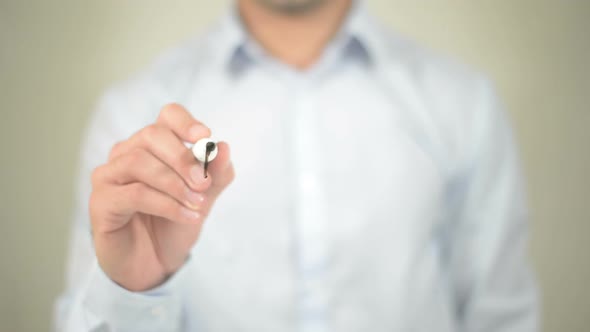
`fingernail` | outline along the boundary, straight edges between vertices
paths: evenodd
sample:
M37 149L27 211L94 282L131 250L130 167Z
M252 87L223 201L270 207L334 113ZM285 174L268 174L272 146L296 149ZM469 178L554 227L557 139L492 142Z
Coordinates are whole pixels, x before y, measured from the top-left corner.
M199 220L199 219L201 215L198 211L194 211L183 207L181 210L182 215L186 217L186 218L190 220L195 221Z
M186 197L190 206L193 207L199 207L204 201L204 195L193 191L187 188L186 191Z
M203 125L193 125L189 130L189 135L191 138L191 139L195 140L200 136L201 136L203 131L202 126Z
M203 170L200 166L196 165L191 168L190 173L191 179L195 185L199 185L200 184L205 180Z

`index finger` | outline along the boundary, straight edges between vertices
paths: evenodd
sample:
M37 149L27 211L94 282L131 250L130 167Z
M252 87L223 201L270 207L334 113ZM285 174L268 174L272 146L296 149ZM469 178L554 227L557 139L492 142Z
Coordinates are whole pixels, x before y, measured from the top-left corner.
M211 130L202 123L194 118L182 105L176 103L172 103L164 106L161 110L157 120L157 123L162 125L168 128L182 140L190 143L194 143L202 138L211 136Z

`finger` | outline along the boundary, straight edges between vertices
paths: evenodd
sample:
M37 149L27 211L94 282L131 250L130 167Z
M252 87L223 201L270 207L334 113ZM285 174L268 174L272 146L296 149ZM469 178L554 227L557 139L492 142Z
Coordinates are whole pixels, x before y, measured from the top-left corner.
M182 106L173 102L163 107L156 122L168 128L178 136L182 140L187 142L194 143L202 138L211 136L211 130L195 118Z
M191 190L176 172L148 151L143 149L136 149L136 150L118 157L109 162L104 169L105 175L105 180L113 184L124 185L136 182L141 182L159 191L172 197L186 206L194 210L198 210L205 205L205 195Z
M216 158L211 162L207 171L211 174L212 182L209 192L213 195L217 195L226 187L232 182L235 176L234 170L233 166L231 162L229 145L225 142L218 142L217 145L218 149L218 153Z
M125 154L127 154L137 149L144 149L148 151L179 174L184 181L193 191L204 192L210 187L211 180L204 177L203 166L197 162L192 153L179 139L171 130L158 124L154 124L144 128L125 141L116 145L111 152L110 160L113 160ZM142 166L139 163L136 167Z
M181 224L198 224L202 222L203 218L201 212L192 210L187 208L171 197L142 183L137 182L123 186L114 186L115 193L112 196L112 202L116 209L121 214L130 216L135 213L142 213L163 218Z

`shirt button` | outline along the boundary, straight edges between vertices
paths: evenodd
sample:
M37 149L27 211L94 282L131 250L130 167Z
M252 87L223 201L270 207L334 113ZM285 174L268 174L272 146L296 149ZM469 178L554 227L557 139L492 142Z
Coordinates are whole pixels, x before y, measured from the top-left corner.
M162 318L166 315L166 310L163 306L159 305L152 308L151 313L154 316Z

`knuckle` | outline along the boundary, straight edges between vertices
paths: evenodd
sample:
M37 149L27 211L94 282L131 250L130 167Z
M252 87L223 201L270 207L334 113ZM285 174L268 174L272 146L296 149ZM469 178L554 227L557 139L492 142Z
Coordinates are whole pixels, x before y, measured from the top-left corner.
M121 150L123 146L123 141L122 141L114 144L111 149L109 155L109 159L111 159L115 156L119 155Z
M159 118L160 119L166 119L170 117L173 113L177 112L183 108L180 104L176 103L171 103L164 105L160 111Z
M102 165L97 167L92 171L91 176L91 182L93 186L96 186L98 183L102 182L104 169L104 165Z
M136 167L137 165L141 165L145 164L147 157L147 153L145 150L141 149L135 149L127 155L125 159L125 167Z
M144 128L141 132L141 137L145 142L149 143L154 142L160 130L157 126L152 124Z

